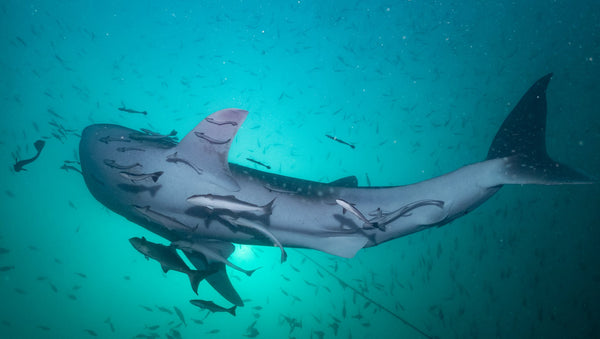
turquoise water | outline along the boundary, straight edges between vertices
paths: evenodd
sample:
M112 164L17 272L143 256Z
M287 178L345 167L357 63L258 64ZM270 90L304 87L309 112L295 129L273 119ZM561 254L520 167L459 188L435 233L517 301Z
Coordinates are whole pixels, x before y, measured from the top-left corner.
M222 108L239 107L251 112L232 145L229 161L250 167L246 157L270 164L274 173L327 182L352 174L364 185L401 185L430 178L483 159L498 127L527 88L544 73L555 72L548 91L548 150L552 157L598 177L600 173L600 121L595 100L600 92L600 2L536 1L523 3L401 1L335 2L309 1L132 2L112 1L51 2L3 1L0 5L1 85L0 188L0 298L0 338L170 337L197 338L232 338L250 334L252 325L262 338L345 338L502 337L587 338L600 336L599 186L508 186L471 214L446 225L363 250L348 260L309 250L289 250L288 262L280 265L277 248L239 247L232 260L247 268L262 267L251 277L229 270L233 283L246 303L236 314L209 314L189 304L194 295L185 276L176 272L162 273L157 262L145 260L127 241L136 235L160 242L158 237L103 207L90 195L79 173L60 169L65 160L76 160L80 130L91 123L112 123L167 133L175 128L181 138L207 115ZM47 140L40 157L19 173L12 171L14 153L21 159L35 155L34 140ZM200 298L228 305L205 281L199 287ZM355 150L324 137L331 134L356 145ZM116 109L122 106L148 111L147 115L125 113ZM186 326L174 312L174 306L183 312ZM301 323L302 327L291 327L285 317ZM339 283L339 279L359 290L361 295Z

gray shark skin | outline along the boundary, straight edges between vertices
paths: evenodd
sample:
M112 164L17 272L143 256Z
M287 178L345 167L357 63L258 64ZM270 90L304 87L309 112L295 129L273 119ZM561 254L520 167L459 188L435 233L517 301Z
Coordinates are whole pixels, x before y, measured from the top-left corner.
M252 228L240 227L230 221L241 218L267 230L285 247L309 248L344 257L352 257L362 248L375 245L434 226L441 226L469 212L487 200L505 184L575 184L594 183L593 179L551 159L546 153L545 142L546 108L546 90L552 74L548 74L537 81L525 94L500 128L484 161L465 166L447 174L410 185L391 187L357 187L355 178L349 177L330 183L321 183L288 177L228 163L228 153L232 140L249 112L238 109L225 109L206 117L178 143L169 139L137 138L140 132L119 125L97 124L89 126L83 131L80 144L80 157L83 174L88 189L97 200L115 212L172 242L200 243L227 258L233 251L231 243L274 246L273 240ZM224 264L197 253L184 252L198 270L214 269L218 272L207 277L207 281L232 303L241 306L243 302L227 278ZM123 176L120 169L106 164L140 164L127 171L146 179L133 181ZM194 204L190 202L195 195L213 198L210 204L205 203L206 199L198 199ZM343 206L353 210L349 214Z

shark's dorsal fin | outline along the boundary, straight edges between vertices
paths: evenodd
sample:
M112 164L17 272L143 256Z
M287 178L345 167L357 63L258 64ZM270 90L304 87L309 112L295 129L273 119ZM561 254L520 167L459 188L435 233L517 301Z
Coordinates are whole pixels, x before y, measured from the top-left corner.
M354 176L348 176L336 180L329 183L329 185L339 187L351 188L355 188L358 187L358 181L356 177Z
M240 188L237 182L232 178L228 163L228 154L233 138L244 121L248 113L247 111L239 109L225 109L216 112L210 115L203 120L191 131L185 136L177 146L177 151L178 157L184 159L197 168L202 169L202 176L206 176L212 183L230 191L238 191Z

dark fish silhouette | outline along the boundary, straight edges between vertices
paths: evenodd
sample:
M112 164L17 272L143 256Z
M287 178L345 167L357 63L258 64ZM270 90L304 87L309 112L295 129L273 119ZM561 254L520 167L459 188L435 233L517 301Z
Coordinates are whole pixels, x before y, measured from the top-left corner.
M37 140L34 144L35 149L36 147L37 153L33 158L21 160L16 162L14 166L13 166L15 171L18 172L23 170L27 170L23 167L36 160L39 156L41 152L45 145L45 141L41 140Z
M73 166L65 164L64 164L59 168L66 171L72 170L80 173L81 175L82 173L83 172L79 169Z
M268 169L271 169L271 166L265 164L259 161L255 160L251 158L247 158L245 159L256 164L264 167Z
M163 270L166 274L170 270L177 271L188 275L193 291L197 294L198 284L208 275L209 275L215 272L211 270L200 271L188 269L189 268L177 253L174 247L159 244L148 241L143 237L139 238L134 237L129 240L133 247L148 258L152 258L160 263ZM159 310L170 313L173 313L168 309L159 307Z
M218 305L211 301L207 301L198 299L194 300L190 300L190 303L200 308L209 310L211 312L227 312L233 315L234 316L236 315L236 311L237 305L235 305L228 309Z
M140 111L132 109L126 108L124 105L123 107L119 107L118 110L121 111L129 113L140 114L147 115L147 111Z
M330 135L324 135L327 137L342 144L346 145L352 148L353 150L355 147L355 145L354 145Z

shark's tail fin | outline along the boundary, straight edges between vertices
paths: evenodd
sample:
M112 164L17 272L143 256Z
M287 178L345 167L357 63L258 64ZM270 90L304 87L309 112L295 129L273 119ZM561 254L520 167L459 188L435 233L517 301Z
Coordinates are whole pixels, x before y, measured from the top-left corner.
M496 135L492 143L487 156L487 160L501 158L505 159L505 166L503 170L503 183L510 184L544 184L548 185L565 184L580 184L595 183L594 179L567 166L551 159L546 152L545 134L547 105L546 98L546 90L553 73L549 73L532 85L505 120Z

